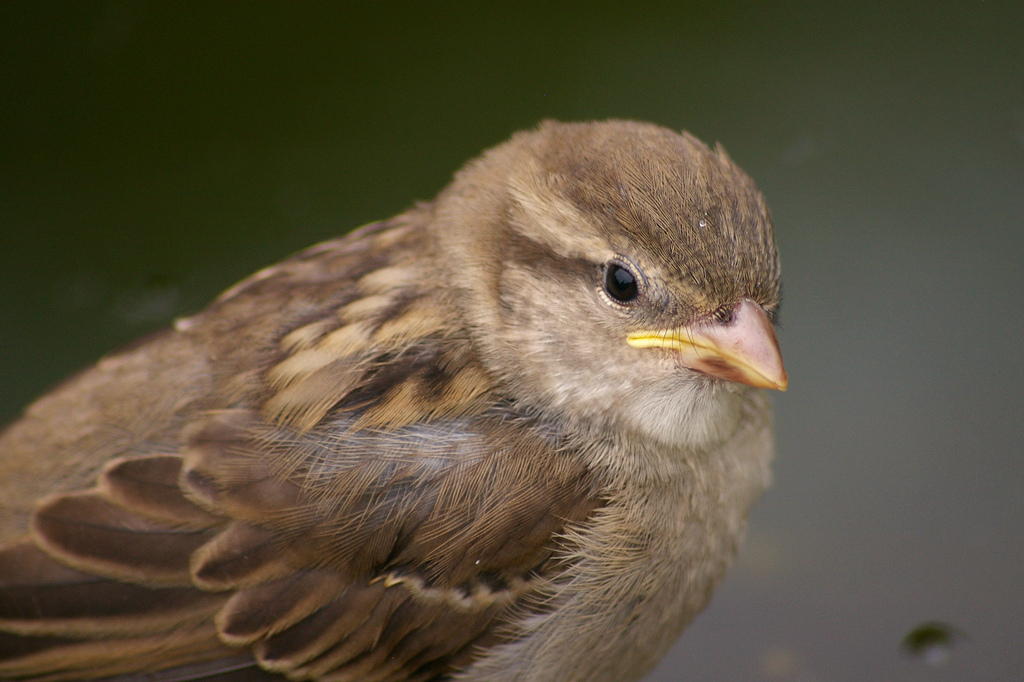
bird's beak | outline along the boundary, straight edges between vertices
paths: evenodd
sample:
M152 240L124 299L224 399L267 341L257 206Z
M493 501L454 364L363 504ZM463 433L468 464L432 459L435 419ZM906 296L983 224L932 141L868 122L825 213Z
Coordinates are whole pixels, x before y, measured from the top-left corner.
M757 387L786 391L788 381L774 329L763 308L750 299L743 299L733 312L732 319L725 324L707 318L689 326L672 329L634 332L627 336L627 343L636 348L648 348L655 347L673 350L679 353L683 366L716 377Z

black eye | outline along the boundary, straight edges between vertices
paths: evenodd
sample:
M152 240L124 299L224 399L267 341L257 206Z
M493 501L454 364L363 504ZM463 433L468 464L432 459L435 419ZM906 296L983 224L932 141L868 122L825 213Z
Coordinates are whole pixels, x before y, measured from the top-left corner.
M605 265L604 278L604 288L610 297L616 301L623 303L629 302L637 297L638 291L636 278L633 273L624 266L615 262L611 262Z
M715 311L712 316L715 321L721 324L728 324L733 321L735 307L731 306L722 306Z

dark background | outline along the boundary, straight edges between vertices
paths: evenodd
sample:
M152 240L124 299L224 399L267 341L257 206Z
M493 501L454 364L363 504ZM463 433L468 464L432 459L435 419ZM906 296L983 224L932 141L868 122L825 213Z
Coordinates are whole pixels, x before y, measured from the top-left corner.
M669 4L372 2L353 8L337 4L3 3L0 14L0 421L12 420L33 397L104 353L197 308L241 277L292 252L432 197L467 158L546 117L569 120L617 117L650 120L722 143L759 183L773 210L783 261L786 294L780 335L791 388L778 396L776 483L752 514L747 546L728 581L651 680L1024 680L1024 351L1024 2L886 3L827 13L818 2ZM899 642L915 625L940 620L956 628L944 665L903 654Z

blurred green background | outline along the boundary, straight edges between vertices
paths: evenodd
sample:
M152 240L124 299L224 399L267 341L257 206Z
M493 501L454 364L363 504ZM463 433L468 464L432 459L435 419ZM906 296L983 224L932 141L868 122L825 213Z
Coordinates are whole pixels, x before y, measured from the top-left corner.
M776 396L779 452L775 485L753 511L746 549L721 591L650 680L1024 680L1024 84L1024 2L891 2L825 9L826 3L357 3L4 3L0 14L0 422L12 420L34 396L118 346L193 311L246 274L311 244L431 198L467 158L542 119L638 118L689 130L709 142L719 141L758 182L773 210L783 261L786 295L780 337L791 381L789 393ZM899 643L917 625L935 619L957 629L944 661L906 655Z

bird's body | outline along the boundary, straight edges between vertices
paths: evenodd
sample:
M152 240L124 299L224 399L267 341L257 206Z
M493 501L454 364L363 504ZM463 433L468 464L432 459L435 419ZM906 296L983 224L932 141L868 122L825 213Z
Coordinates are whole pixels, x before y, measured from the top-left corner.
M772 445L770 409L756 386L786 387L769 319L778 305L778 266L768 215L754 186L721 152L655 126L610 121L602 124L546 124L499 147L465 168L436 201L305 251L242 282L205 310L140 345L106 358L35 403L0 436L0 679L84 679L169 670L164 679L262 679L269 671L311 680L620 680L637 678L653 666L710 596L737 549L749 506L768 482Z

